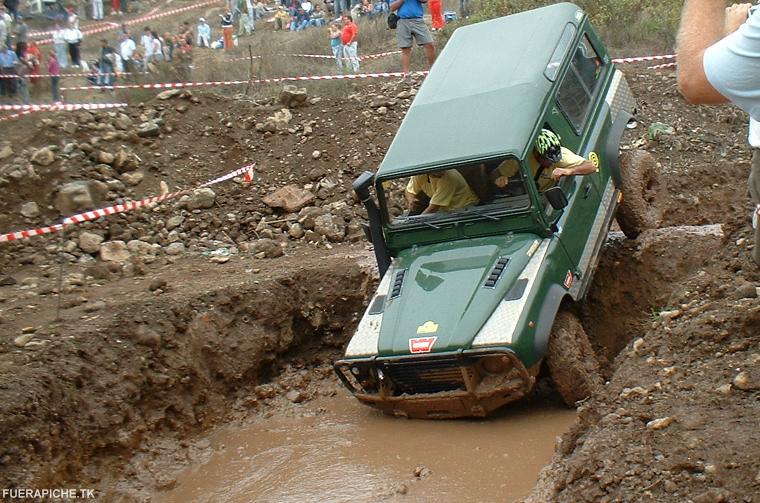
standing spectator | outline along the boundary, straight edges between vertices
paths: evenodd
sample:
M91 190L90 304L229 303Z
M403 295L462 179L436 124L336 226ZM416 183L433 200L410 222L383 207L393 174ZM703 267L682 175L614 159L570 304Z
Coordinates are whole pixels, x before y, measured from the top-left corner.
M459 0L460 10L459 15L461 19L467 19L469 16L469 0Z
M755 208L752 214L754 233L753 259L760 266L760 85L760 8L747 4L736 4L726 8L724 0L686 0L683 8L681 26L678 37L678 83L682 94L692 103L716 104L731 101L750 115L749 144L753 149L752 162L748 181L750 197Z
M164 37L164 43L163 47L164 51L164 59L167 61L172 61L174 55L174 51L176 44L175 38L170 32L165 32Z
M11 43L11 39L13 18L10 15L5 8L0 8L0 21L4 26L4 35L2 39L0 39L0 45L4 44L10 47Z
M163 60L163 41L155 31L151 31L152 41L152 61L158 61Z
M151 61L153 53L153 39L151 31L149 27L145 27L143 34L141 38L141 45L143 49L143 53L145 66L144 70L147 71L147 64Z
M60 68L68 68L67 44L65 38L65 29L58 24L56 24L52 36L54 48Z
M343 14L343 27L341 35L341 43L343 47L343 56L350 61L353 72L356 73L359 71L359 60L357 55L358 51L357 45L358 29L357 25L353 22L353 18L348 14Z
M343 68L343 47L341 43L341 30L338 21L332 21L329 26L329 34L331 49L336 61L339 72L342 72Z
M197 26L197 46L200 47L209 48L211 39L211 29L210 25L206 22L205 18L201 17Z
M27 43L28 39L28 27L25 22L21 15L17 16L17 21L15 29L16 47L16 53L19 58L24 58L26 54Z
M349 10L349 0L334 0L334 8L335 12L334 12L336 20L340 19L343 13Z
M290 17L288 13L287 13L282 5L278 5L274 18L274 30L281 30L286 29L287 24Z
M119 54L121 58L122 62L122 66L125 73L129 73L131 70L131 61L134 53L136 49L136 45L134 41L125 34L121 34L120 39Z
M92 19L99 20L103 19L103 0L92 0Z
M255 21L257 16L256 13L256 7L255 0L245 0L246 10L246 15L248 19L248 24L250 25L250 29L251 33L255 31Z
M18 13L19 0L4 0L4 5L12 17L14 21L18 19L19 14Z
M26 60L32 74L39 74L41 65L42 56L41 52L35 41L30 41L28 45L26 56ZM37 77L30 77L30 82L35 85L37 81Z
M232 20L232 15L230 11L227 11L225 15L220 15L221 21L221 25L223 33L224 47L224 51L231 51L233 47L233 34L234 28Z
M395 0L390 6L391 11L395 11L399 17L396 33L397 41L402 53L401 56L402 73L408 73L410 69L411 57L411 48L414 40L419 45L424 46L429 66L432 66L436 57L431 34L423 20L423 9L421 0Z
M442 0L429 0L429 8L431 16L432 31L437 31L441 30L444 26L444 21L442 13Z
M80 57L80 46L82 39L82 34L80 30L71 25L64 31L64 38L67 44L72 66L77 68L81 66Z
M15 75L15 67L18 62L18 58L16 54L9 46L5 46L0 53L0 71L3 77L10 75ZM1 95L10 97L15 95L15 78L0 78Z
M74 27L75 29L79 30L79 18L75 11L73 7L69 7L67 11L67 20L68 26Z
M184 21L181 28L180 32L180 36L183 40L183 43L192 47L194 40L194 36L193 31L188 21Z
M100 71L98 77L97 84L101 86L109 86L113 85L114 79L114 74L116 70L115 63L116 52L114 48L109 45L106 39L101 39L101 52L98 66Z
M253 34L254 30L254 26L251 22L250 17L246 15L241 15L239 21L239 27L237 36L240 37L244 35L248 35Z
M121 13L123 13L125 14L129 12L129 7L128 5L129 1L127 0L120 0L120 5Z
M121 4L120 0L112 0L112 14L116 15L121 14Z
M17 81L18 89L18 93L23 104L28 105L29 103L29 90L28 85L29 85L30 63L24 58L20 58L16 66L15 72L18 76Z

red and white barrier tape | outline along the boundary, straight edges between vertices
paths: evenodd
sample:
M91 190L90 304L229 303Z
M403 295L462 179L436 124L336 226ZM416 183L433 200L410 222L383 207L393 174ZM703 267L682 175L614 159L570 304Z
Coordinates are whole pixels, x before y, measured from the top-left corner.
M83 26L84 29L89 30L97 30L105 27L100 25L107 25L115 27L119 27L119 24L114 22L105 21L98 23L94 23ZM43 36L49 36L55 33L54 29L49 31L30 32L28 36L33 38Z
M99 218L105 216L129 211L140 208L191 193L196 189L211 186L233 178L243 174L245 183L251 183L253 176L254 162L221 176L203 183L194 188L142 199L137 201L130 201L123 204L102 208L82 213L65 218L62 224L58 224L32 229L0 234L0 243L14 241L58 232L68 226Z
M88 110L93 110L128 107L128 103L107 103L85 104L67 104L59 103L57 104L45 104L23 105L0 105L0 110L40 111L65 111Z
M214 4L221 4L220 0L207 0L209 1L199 3L184 7L142 17L130 20L124 22L125 25L130 25L137 24L187 11ZM82 31L83 35L89 35L103 32L113 30L119 27L120 25L116 23L109 23L110 26L98 28ZM50 44L53 42L52 38L38 41L37 45Z
M647 69L661 69L674 67L678 66L676 62L670 62L672 63L660 64L661 65L648 66Z
M368 73L310 76L282 77L278 78L264 79L225 81L191 82L179 83L135 84L122 84L110 86L86 86L64 87L60 89L62 91L104 89L151 89L214 86L252 84L261 84L285 82L300 81L341 80L351 80L367 78L382 78L403 77L407 75L402 72L383 72L379 73ZM426 75L428 71L418 71L409 74Z
M211 186L241 175L248 174L245 179L251 179L250 173L255 165L255 163L237 169L220 177L208 181L199 185L194 189L186 189L179 191L158 196L149 197L136 201L130 201L122 204L89 211L68 217L63 220L63 225L70 225L96 219L105 216L129 211L181 196L190 193L196 189Z
M671 54L667 55L647 56L640 57L618 58L612 59L612 63L629 63L647 61L654 61L670 59L675 59L677 55Z
M10 120L14 120L19 118L25 115L27 115L38 112L36 111L38 110L27 110L14 114L13 114L6 116L0 117L0 122Z
M298 57L322 59L334 59L335 55L317 54L275 54L271 57ZM400 54L402 51L391 51L387 52L360 56L358 58L359 60L372 59L376 59L391 55ZM251 59L247 56L242 57L238 57L226 59L225 61L243 61ZM265 57L260 55L255 55L251 57L256 60ZM348 60L351 58L340 58L343 59Z

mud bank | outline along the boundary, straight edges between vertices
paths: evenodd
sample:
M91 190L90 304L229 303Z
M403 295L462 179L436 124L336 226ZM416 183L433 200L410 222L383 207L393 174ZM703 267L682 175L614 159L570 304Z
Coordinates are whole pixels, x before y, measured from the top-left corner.
M165 437L179 438L208 428L226 416L237 398L246 396L246 407L257 407L251 390L270 379L276 359L295 347L340 346L356 320L372 280L353 256L335 255L314 259L304 258L298 267L281 270L273 260L267 270L253 272L249 264L239 263L204 273L206 282L195 273L195 280L207 291L199 295L178 289L156 296L145 289L132 295L123 295L118 309L91 318L80 309L67 310L63 321L36 333L41 343L31 348L5 348L0 358L0 437L4 439L0 459L0 479L3 487L57 487L72 483L91 488L109 472L129 476L135 474L119 469L138 448L152 438ZM179 264L160 274L174 285L194 271Z

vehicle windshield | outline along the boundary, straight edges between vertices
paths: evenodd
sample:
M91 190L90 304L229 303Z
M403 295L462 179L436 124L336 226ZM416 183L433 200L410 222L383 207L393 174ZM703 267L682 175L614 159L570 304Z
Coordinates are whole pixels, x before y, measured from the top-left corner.
M530 208L530 200L520 168L520 163L514 156L490 161L469 164L452 168L436 170L414 175L383 180L381 184L381 204L386 222L393 226L402 226L410 224L430 226L434 228L451 221L486 219L494 220L506 214L524 211Z

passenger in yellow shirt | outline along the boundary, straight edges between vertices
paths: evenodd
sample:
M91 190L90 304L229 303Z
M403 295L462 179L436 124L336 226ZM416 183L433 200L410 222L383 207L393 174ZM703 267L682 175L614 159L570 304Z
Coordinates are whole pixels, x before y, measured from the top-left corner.
M407 185L405 195L412 215L421 213L425 214L451 211L480 203L479 199L471 189L462 175L454 169L450 169L412 176Z
M591 161L577 155L561 145L559 136L549 130L543 129L536 142L533 154L528 157L528 163L540 192L552 187L562 176L584 175L595 172L596 168ZM509 177L516 175L519 170L519 162L515 159L508 159L501 163L495 171L494 183L499 189L507 186Z

